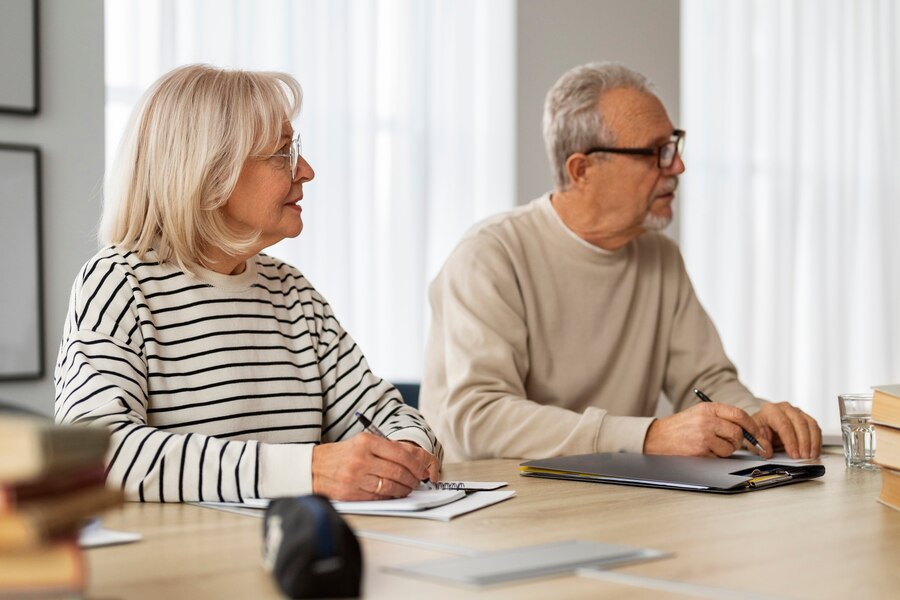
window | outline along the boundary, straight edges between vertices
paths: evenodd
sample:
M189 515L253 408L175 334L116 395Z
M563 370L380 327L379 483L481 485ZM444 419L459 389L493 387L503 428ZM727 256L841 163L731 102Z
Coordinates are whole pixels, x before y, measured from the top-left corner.
M332 0L191 0L110 0L106 2L107 149L112 157L134 102L155 79L177 65L199 62L238 68L287 71L305 88L299 123L306 157L316 170L316 179L304 187L304 231L298 239L285 240L267 251L297 266L332 304L343 325L360 344L376 373L393 380L420 379L428 317L426 287L466 229L478 220L514 205L514 6L512 1Z
M900 15L894 2L818 2L749 0L738 2L682 0L682 123L691 136L681 201L680 238L685 260L700 298L709 311L744 382L761 398L792 401L819 420L825 430L838 431L837 393L868 390L871 385L900 381L900 201L900 171L893 149L900 136L900 37L896 36Z

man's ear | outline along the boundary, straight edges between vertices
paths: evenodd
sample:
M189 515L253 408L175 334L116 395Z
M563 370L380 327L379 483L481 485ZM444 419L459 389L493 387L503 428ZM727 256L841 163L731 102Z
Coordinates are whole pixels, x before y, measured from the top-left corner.
M570 181L570 185L577 186L582 182L591 163L591 159L586 155L580 153L576 153L569 156L566 161L565 167Z

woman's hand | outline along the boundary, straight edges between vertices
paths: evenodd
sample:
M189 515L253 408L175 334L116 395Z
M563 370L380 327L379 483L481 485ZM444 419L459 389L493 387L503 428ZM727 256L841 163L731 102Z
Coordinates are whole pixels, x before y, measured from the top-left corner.
M367 500L405 497L425 479L437 481L440 473L438 463L434 456L413 443L392 441L363 432L346 441L319 445L313 449L312 462L312 478L313 492L335 500Z

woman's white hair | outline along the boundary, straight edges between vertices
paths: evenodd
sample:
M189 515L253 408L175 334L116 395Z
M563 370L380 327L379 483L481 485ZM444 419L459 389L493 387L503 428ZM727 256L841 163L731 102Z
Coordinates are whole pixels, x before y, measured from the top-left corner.
M546 150L553 170L556 189L562 192L570 183L566 167L567 158L577 152L581 152L593 146L614 146L615 140L599 110L598 103L601 95L613 89L630 88L653 94L652 84L646 77L620 64L608 62L591 62L574 68L563 74L546 95L543 117L543 132Z
M281 138L285 121L292 121L299 112L302 96L301 88L294 78L284 73L228 70L205 65L187 65L165 74L149 88L133 111L105 185L100 240L104 245L115 244L144 256L153 248L161 262L173 261L189 272L191 264L208 264L208 249L217 247L232 255L240 255L252 248L259 234L249 237L233 231L227 225L220 210L232 193L245 162L251 155L272 153Z

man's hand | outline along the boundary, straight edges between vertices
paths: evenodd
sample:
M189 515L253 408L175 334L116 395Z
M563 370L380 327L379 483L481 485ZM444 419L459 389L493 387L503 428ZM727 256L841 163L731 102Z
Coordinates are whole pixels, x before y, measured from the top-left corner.
M726 457L742 447L744 440L742 427L757 438L764 450L763 458L772 457L771 438L761 437L762 429L746 412L732 405L704 402L665 418L655 420L648 430L644 443L644 453L709 457L713 456Z
M439 467L435 457L415 444L397 442L363 432L346 441L319 445L313 449L312 462L312 478L313 492L335 500L367 500L405 497L425 479L439 480Z
M757 436L761 444L764 437L773 446L782 445L789 456L794 459L817 458L821 453L821 431L816 421L799 409L786 402L780 403L767 403L752 417L760 427L762 437Z

